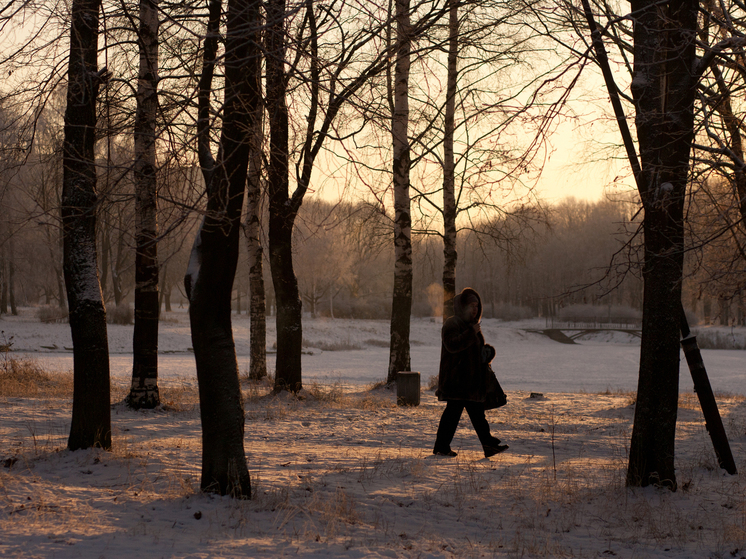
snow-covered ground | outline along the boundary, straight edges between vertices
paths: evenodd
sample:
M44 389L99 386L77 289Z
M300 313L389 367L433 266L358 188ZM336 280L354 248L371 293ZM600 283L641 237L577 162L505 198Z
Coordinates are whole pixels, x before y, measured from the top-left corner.
M607 390L636 391L639 363L639 338L620 332L604 332L578 339L575 345L560 344L543 335L528 331L544 329L544 319L511 323L486 318L482 325L486 341L496 347L497 355L492 365L505 389L541 392L597 392ZM304 381L342 384L359 388L384 379L388 366L389 322L384 320L308 319L303 322L303 336L308 346L302 362ZM13 350L19 355L33 356L51 370L68 370L72 368L72 345L68 324L42 324L35 320L32 309L22 309L20 317L3 316L0 327L6 337L13 337ZM159 363L161 382L196 383L196 371L192 354L188 315L184 309L164 315L159 334ZM702 350L704 362L714 390L721 393L746 394L746 350ZM437 374L440 355L440 319L413 319L411 330L412 369L420 372L423 383ZM132 326L108 325L112 377L124 382L131 374ZM233 321L239 366L242 371L249 370L249 318L238 314ZM692 384L682 352L681 391L692 392ZM272 316L267 323L269 348L275 343L274 320ZM318 347L356 347L361 348L339 351L323 350ZM274 366L274 355L268 355L270 371Z
M624 484L634 408L634 394L639 344L623 335L599 335L566 346L524 330L544 327L541 323L506 324L484 321L485 336L497 349L498 375L508 395L508 406L487 413L495 435L511 446L507 452L486 460L465 414L452 446L460 455L454 459L432 456L431 449L443 405L424 389L419 408L397 408L392 390L369 390L365 384L382 379L386 371L388 324L382 321L306 320L303 327L310 353L304 356L305 400L266 396L263 387L245 385L246 447L254 497L245 501L200 494L201 432L186 314L176 312L161 326L163 409L136 413L116 404L112 410L113 450L66 451L71 402L65 398L0 397L0 557L191 557L349 557L504 557L739 558L746 555L746 483L719 469L695 395L681 394L676 447L678 491L626 488ZM703 351L738 470L746 472L746 401L743 381L746 351ZM70 368L68 325L39 325L27 311L20 317L2 317L0 328L12 341L16 356L31 355L51 367ZM413 321L413 365L426 379L437 372L439 322L427 320ZM131 327L110 326L109 332L117 402L129 375ZM237 348L243 369L248 368L248 318L235 319ZM315 351L312 346L365 348L342 351ZM682 389L690 390L686 366L682 365ZM544 392L541 398L529 398L529 392Z

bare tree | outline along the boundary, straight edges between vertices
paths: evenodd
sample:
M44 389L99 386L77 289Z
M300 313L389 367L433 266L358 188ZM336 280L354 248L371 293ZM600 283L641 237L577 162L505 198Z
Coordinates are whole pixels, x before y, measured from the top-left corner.
M247 198L244 229L248 251L250 296L249 308L250 318L250 378L257 380L267 376L266 348L266 300L263 269L264 254L261 239L261 222L263 193L262 172L264 135L263 130L264 107L258 103L254 119L250 151L246 198ZM257 74L251 78L254 82L252 87L257 91L261 92L261 76ZM260 32L257 28L256 44L261 44Z
M287 78L285 70L286 42L285 29L286 5L284 0L269 0L266 9L267 28L266 37L266 102L269 118L270 139L268 177L269 222L269 241L270 263L277 308L276 318L277 330L277 355L275 377L275 389L297 391L302 388L301 365L302 331L301 316L301 301L292 262L292 231L295 218L305 193L300 188L291 197L289 193L289 121L287 103Z
M407 371L411 370L409 337L412 300L412 251L411 234L410 181L409 108L409 74L411 62L410 57L412 35L410 25L410 0L395 0L396 41L393 83L393 100L391 128L393 145L394 232L395 261L391 319L391 339L387 383L395 382L398 371Z
M190 302L190 319L199 386L203 435L202 490L249 499L251 487L243 445L244 415L231 322L231 293L237 265L240 236L240 221L248 169L251 144L260 93L254 88L260 67L256 31L259 25L259 2L254 0L229 0L225 44L225 84L220 149L217 159L212 154L209 139L209 100L215 66L221 8L219 0L212 0L210 7L210 16L204 50L204 63L200 82L199 155L207 190L207 207L203 222L196 237L184 285Z
M157 112L158 56L158 39L159 21L157 0L140 0L138 43L140 57L134 142L135 146L135 160L134 167L136 210L135 305L133 348L133 377L127 401L130 407L152 409L160 404L158 385L158 366L159 266L157 252L158 227L157 222L156 116Z
M457 232L456 225L457 207L455 195L455 173L454 150L455 115L458 72L459 32L459 0L449 0L448 48L446 102L444 121L443 154L443 250L444 259L443 270L443 308L442 315L444 323L453 314L452 301L456 293L456 269L457 259L456 236Z
M65 114L65 137L63 145L63 188L61 206L64 246L64 271L69 307L69 318L74 350L74 385L72 419L68 447L72 450L97 446L108 449L111 444L110 391L108 346L105 310L97 272L96 235L96 170L94 157L97 95L99 87L107 77L107 68L98 69L97 62L98 45L99 5L98 0L74 0L71 11L70 52L68 70L67 108Z
M278 342L275 389L301 390L302 386L301 369L301 347L302 341L301 302L292 262L292 235L293 225L310 185L316 159L328 138L344 139L355 135L364 124L349 118L341 126L336 122L341 110L364 111L373 104L369 98L362 99L360 92L385 70L394 48L380 47L378 41L388 24L387 18L366 2L340 2L333 11L307 0L290 9L281 0L272 0L267 7L266 59L267 67L267 107L269 115L270 140L268 177L269 209L269 248L273 282L277 305L277 322ZM290 194L289 167L290 134L287 97L292 93L300 96L299 104L307 108L296 142L295 189ZM290 14L302 13L293 42L295 49L291 62L286 61L288 39L283 21ZM424 33L443 11L431 10L419 20L413 34ZM287 87L292 77L294 87L290 92Z

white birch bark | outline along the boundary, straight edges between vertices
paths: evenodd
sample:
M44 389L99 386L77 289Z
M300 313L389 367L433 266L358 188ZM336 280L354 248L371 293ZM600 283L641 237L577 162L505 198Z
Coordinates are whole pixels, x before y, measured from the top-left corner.
M458 16L458 0L449 0L449 42L447 76L447 95L445 111L444 134L443 192L444 244L443 292L443 322L453 315L452 299L455 295L457 255L456 244L456 221L457 211L455 197L454 131L455 113L455 102L457 87L458 36L459 31Z
M393 297L392 302L390 357L387 382L395 382L397 372L411 370L409 340L412 297L412 257L411 234L410 193L410 149L408 133L409 123L409 86L411 38L410 33L410 0L396 0L395 6L396 34L396 62L394 74L394 109L392 121L394 204L395 208L394 229L395 264Z

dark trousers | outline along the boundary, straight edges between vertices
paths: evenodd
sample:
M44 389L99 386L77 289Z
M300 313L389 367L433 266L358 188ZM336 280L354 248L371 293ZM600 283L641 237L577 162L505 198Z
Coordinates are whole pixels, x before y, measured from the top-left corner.
M490 446L495 446L495 441L490 432L490 428L485 416L484 408L484 404L479 402L473 402L449 400L441 417L436 437L434 449L437 451L444 451L450 449L450 445L459 423L463 410L466 409L472 424L483 447Z

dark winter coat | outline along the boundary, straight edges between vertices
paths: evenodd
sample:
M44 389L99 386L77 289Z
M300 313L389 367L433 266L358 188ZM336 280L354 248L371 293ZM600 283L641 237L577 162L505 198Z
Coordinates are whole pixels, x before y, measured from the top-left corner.
M486 365L483 361L483 350L485 343L483 335L474 331L473 326L481 319L482 311L481 299L475 290L466 287L462 292L454 297L454 316L447 319L442 328L442 343L438 387L436 394L439 400L458 400L476 402L485 402L487 394L487 384ZM479 301L477 319L471 320L464 316L466 298L470 295L475 295Z

